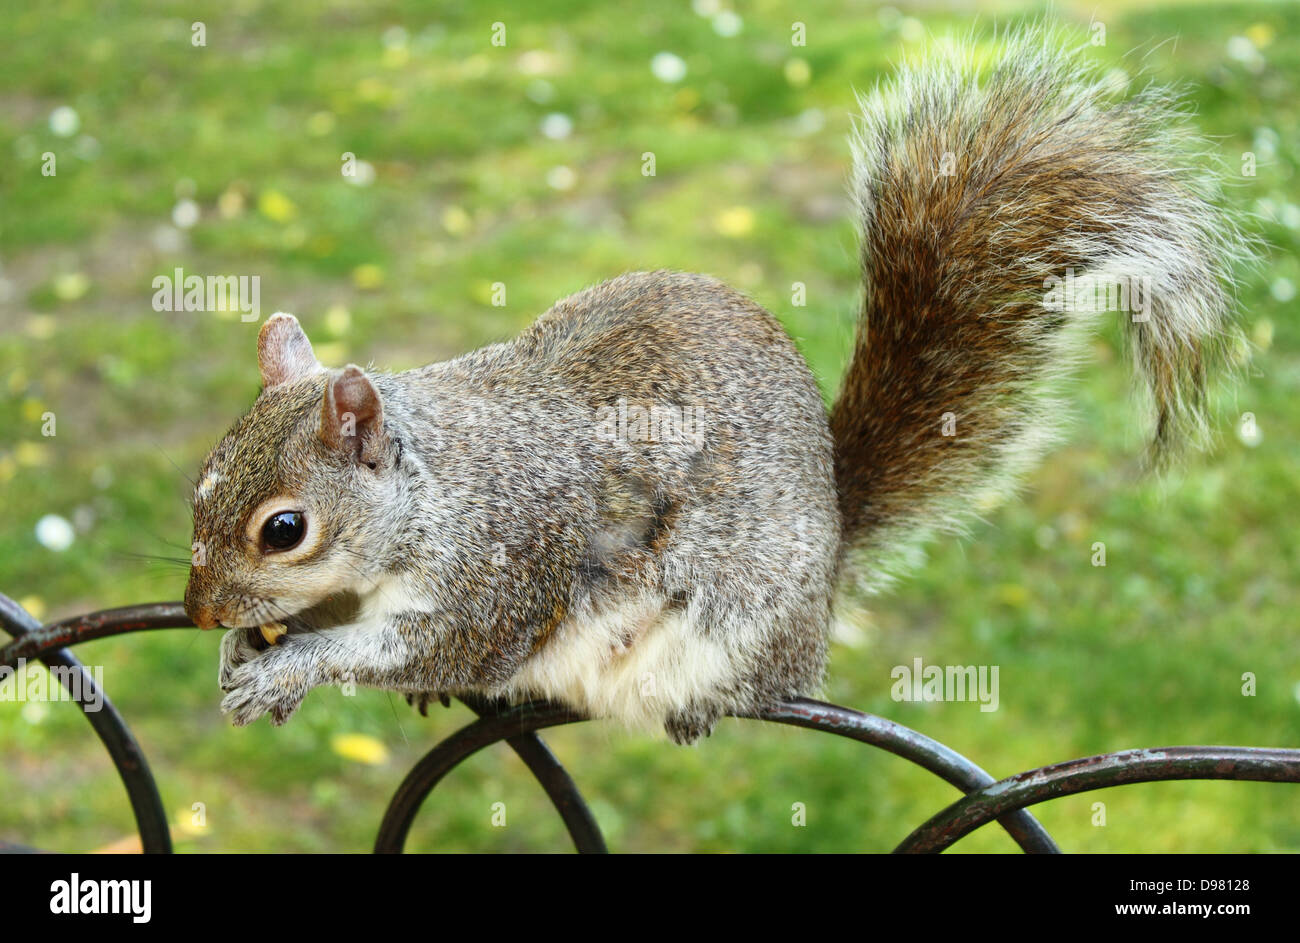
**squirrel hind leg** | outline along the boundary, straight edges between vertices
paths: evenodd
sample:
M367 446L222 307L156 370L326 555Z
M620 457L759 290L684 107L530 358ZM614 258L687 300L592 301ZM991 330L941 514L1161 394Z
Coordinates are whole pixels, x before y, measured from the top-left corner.
M670 714L665 722L665 729L670 739L676 744L685 746L693 744L701 738L709 736L722 715L721 711L714 708L703 708L694 705Z

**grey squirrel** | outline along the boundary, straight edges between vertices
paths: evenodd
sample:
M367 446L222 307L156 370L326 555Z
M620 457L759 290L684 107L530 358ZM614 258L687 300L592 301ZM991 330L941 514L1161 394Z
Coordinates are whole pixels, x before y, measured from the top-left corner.
M231 628L222 641L222 708L240 726L264 714L283 724L313 687L351 682L426 698L468 692L514 699L542 697L634 726L661 726L680 744L709 733L719 717L814 693L823 680L835 594L852 574L874 591L899 574L927 535L961 529L982 495L1005 492L1062 429L1054 388L1083 351L1085 331L1106 312L1095 287L1133 289L1120 320L1153 411L1153 457L1203 437L1206 382L1234 335L1229 294L1234 264L1248 252L1210 174L1189 157L1202 146L1174 97L1156 86L1120 99L1093 68L1046 30L1006 38L991 68L975 68L968 48L933 51L864 98L853 148L864 292L854 354L829 417L810 369L777 320L757 304L708 276L662 272L627 274L559 301L517 339L399 374L323 367L294 317L276 313L257 338L263 392L206 459L194 497L194 527L207 559L192 568L184 604L198 626ZM344 616L319 619L322 607L343 605Z

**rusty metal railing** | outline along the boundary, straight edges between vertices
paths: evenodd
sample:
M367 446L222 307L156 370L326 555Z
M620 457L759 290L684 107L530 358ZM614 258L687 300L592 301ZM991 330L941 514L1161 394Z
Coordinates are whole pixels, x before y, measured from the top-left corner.
M1300 783L1300 750L1239 747L1186 746L1124 751L1059 763L998 780L949 747L888 719L817 701L799 698L743 718L795 726L849 738L896 754L941 778L965 794L912 832L893 850L900 853L941 852L974 830L996 820L1026 853L1059 853L1058 846L1027 809L1034 804L1075 793L1134 783L1200 779ZM194 627L178 603L159 603L106 610L42 626L15 602L0 594L0 625L13 639L0 650L0 665L15 668L22 658L82 672L78 691L65 673L63 679L107 749L126 788L145 853L166 853L172 850L169 827L157 786L144 755L126 724L68 648L82 642L145 630ZM396 791L381 822L374 849L378 853L400 853L416 816L433 789L466 758L487 747L503 741L518 755L551 799L579 853L601 853L607 850L601 831L572 778L539 737L537 731L586 720L567 708L542 702L514 705L471 697L462 699L479 718L441 741L411 770ZM33 849L0 841L0 853ZM103 697L100 711L85 710L98 697Z

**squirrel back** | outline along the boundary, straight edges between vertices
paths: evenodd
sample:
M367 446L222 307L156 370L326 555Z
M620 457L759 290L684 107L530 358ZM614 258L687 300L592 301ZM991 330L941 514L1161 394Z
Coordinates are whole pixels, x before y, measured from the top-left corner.
M937 49L861 100L862 116L854 141L853 189L861 226L861 265L865 289L854 353L830 418L846 545L858 552L867 584L878 586L900 570L917 544L936 530L958 531L982 502L1010 490L1016 477L1062 432L1064 410L1054 391L1084 350L1085 331L1104 315L1119 318L1142 393L1153 413L1150 459L1157 465L1182 445L1204 440L1206 380L1233 340L1229 293L1233 265L1251 252L1221 203L1213 174L1197 167L1204 148L1173 93L1153 85L1126 99L1048 29L1034 29L1009 38L984 76L970 48Z

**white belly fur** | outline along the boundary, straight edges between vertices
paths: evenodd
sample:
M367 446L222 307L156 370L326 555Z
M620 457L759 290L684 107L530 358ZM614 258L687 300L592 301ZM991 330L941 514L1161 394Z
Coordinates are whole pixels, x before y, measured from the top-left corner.
M591 617L569 617L557 628L554 635L498 693L513 698L538 696L568 705L592 717L615 719L631 727L661 728L666 718L730 680L733 662L724 648L693 629L684 610L664 611L663 599L631 601Z

